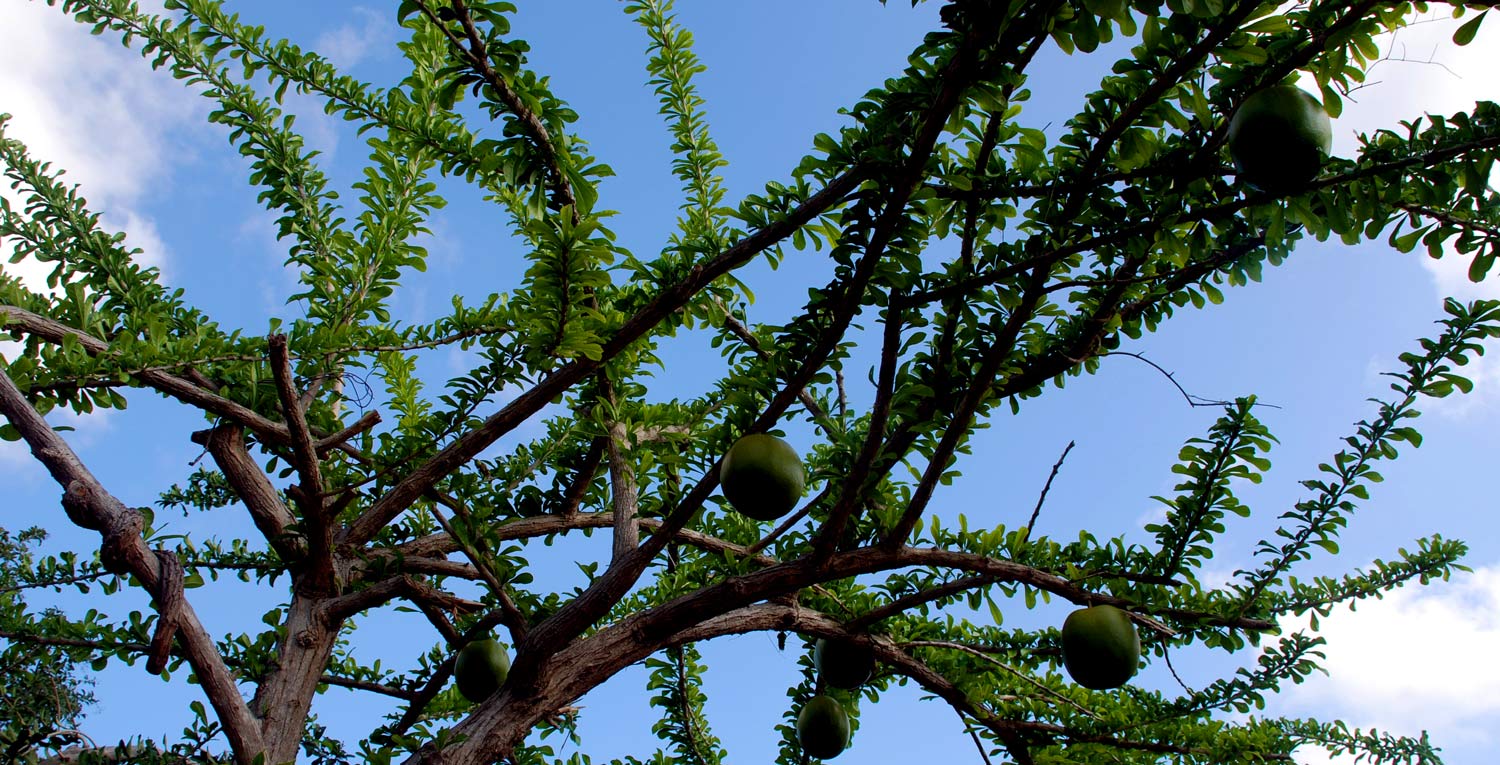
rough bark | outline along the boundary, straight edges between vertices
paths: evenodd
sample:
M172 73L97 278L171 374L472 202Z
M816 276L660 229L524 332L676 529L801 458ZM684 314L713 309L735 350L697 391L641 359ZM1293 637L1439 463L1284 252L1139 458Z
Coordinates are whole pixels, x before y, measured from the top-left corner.
M267 754L267 763L295 762L305 722L314 694L327 666L337 638L340 622L328 618L320 602L311 597L295 593L282 624L283 634L278 644L276 668L259 685L251 706L258 718Z

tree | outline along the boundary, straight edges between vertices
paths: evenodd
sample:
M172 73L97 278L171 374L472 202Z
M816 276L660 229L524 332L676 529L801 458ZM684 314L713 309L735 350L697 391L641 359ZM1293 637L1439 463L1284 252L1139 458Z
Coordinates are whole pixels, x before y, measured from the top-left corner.
M1345 578L1294 579L1296 566L1335 541L1378 474L1373 464L1422 439L1410 423L1420 399L1471 387L1455 370L1500 333L1500 302L1447 303L1441 333L1401 356L1392 395L1347 441L1229 586L1207 589L1195 578L1232 514L1247 515L1232 482L1259 480L1272 439L1249 398L1222 403L1223 417L1181 451L1180 482L1150 545L1049 539L1026 526L946 526L929 511L977 426L1099 365L1188 306L1203 307L1258 279L1304 238L1387 239L1396 249L1472 259L1471 279L1483 279L1500 251L1500 207L1489 181L1500 134L1496 104L1410 122L1365 138L1358 157L1327 159L1321 176L1287 197L1248 189L1234 178L1224 148L1228 117L1246 97L1300 72L1312 75L1331 114L1379 54L1372 38L1406 24L1419 3L1050 0L950 2L903 72L851 107L852 127L822 136L788 178L729 207L693 78L701 67L667 0L626 4L648 37L649 73L670 132L685 200L678 233L656 253L631 253L608 230L596 184L611 173L569 129L577 116L527 64L527 43L510 36L506 1L404 0L398 10L410 76L384 90L342 76L324 59L240 22L211 0L168 0L169 20L111 0L64 0L60 10L126 43L209 99L288 246L307 315L257 336L226 331L143 268L52 169L0 133L0 159L25 205L0 207L0 232L21 259L49 264L48 290L0 274L0 316L22 345L0 375L0 412L64 490L61 516L101 538L96 559L45 559L20 575L29 587L97 582L149 592L156 617L119 623L53 618L5 636L15 645L46 645L66 633L95 660L145 657L149 672L190 671L211 709L174 756L202 758L202 741L221 734L235 763L349 758L309 717L318 691L335 684L400 698L404 711L373 730L357 756L377 762L553 762L544 733L572 731L577 697L634 663L651 668L665 761L721 762L725 754L707 727L696 643L752 630L847 640L871 648L881 666L861 698L871 704L896 683L913 683L955 708L981 748L1019 763L1287 761L1300 744L1367 754L1375 762L1437 762L1432 744L1305 719L1224 719L1317 669L1316 633L1276 634L1278 617L1330 609L1459 569L1464 544L1436 537ZM125 507L42 418L55 409L119 408L148 391L202 411L209 425L195 436L213 462L162 495L162 507L244 508L264 539L209 544L162 536L149 509ZM1258 664L1195 692L1085 691L1062 676L1055 630L1003 630L998 617L1041 596L1129 611L1152 663L1185 645L1263 650ZM417 238L439 205L436 177L467 181L499 204L526 245L529 269L518 287L424 325L393 320L388 299L427 257ZM775 528L735 513L716 496L720 459L737 437L810 425L809 499ZM1055 140L1021 122L1027 66L1046 45L1086 55L1119 34L1135 45ZM368 167L349 215L279 106L288 89L311 94L371 136ZM777 327L749 321L737 268L825 249L836 269L795 318ZM437 634L411 675L361 665L343 650L357 616L394 601L420 609ZM188 592L226 570L285 592L265 631L216 641L197 619ZM725 369L712 394L690 401L648 402L641 382L666 342L688 329L714 331ZM573 593L528 590L536 545L596 528L612 534L612 559ZM500 629L514 657L499 693L471 705L449 683L457 650ZM840 393L860 321L878 326L873 405L850 408ZM432 395L415 373L414 352L449 345L479 351L479 364ZM819 687L811 671L793 692L781 761L801 759L789 722ZM376 408L356 418L347 383L370 376L385 390ZM996 624L946 619L944 608L989 603ZM491 447L536 420L544 435L498 454ZM463 100L502 129L488 138L458 112ZM839 696L855 714L860 694Z
M92 701L92 694L84 687L87 683L75 675L75 658L69 654L68 640L49 635L50 639L11 642L0 654L0 758L11 763L23 754L41 747L55 748L80 739L74 728L84 706ZM54 622L63 617L55 611L37 616L29 613L20 594L26 586L37 582L30 576L36 569L32 548L47 536L40 528L30 528L14 536L0 528L0 636L41 635L56 631Z

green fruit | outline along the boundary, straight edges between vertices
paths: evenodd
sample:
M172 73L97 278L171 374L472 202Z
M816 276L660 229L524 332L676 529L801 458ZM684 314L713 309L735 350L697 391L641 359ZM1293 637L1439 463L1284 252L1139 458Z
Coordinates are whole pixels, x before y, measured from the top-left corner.
M1292 85L1278 85L1258 92L1247 98L1233 116L1228 129L1228 145L1239 177L1255 188L1278 195L1299 192L1317 176L1324 159L1330 152L1332 137L1330 120L1321 103L1310 94Z
M868 681L875 667L875 658L873 650L869 645L852 641L820 639L815 645L814 662L819 675L828 686L848 690L856 689Z
M725 455L721 468L722 492L736 511L754 519L764 521L774 520L790 512L803 495L805 477L802 463L796 451L782 439L766 434L751 434L740 438Z
M1122 685L1136 673L1141 651L1139 637L1127 613L1113 606L1101 605L1075 611L1067 617L1062 629L1062 654L1065 668L1075 682L1087 688L1098 690L1110 689Z
M830 696L818 695L806 702L799 713L797 723L797 731L799 743L808 755L821 759L831 759L841 753L848 745L850 730L849 720L842 706Z
M510 660L504 648L494 640L478 640L468 644L461 649L455 661L454 673L458 690L469 701L477 703L482 702L495 692L505 681L510 667Z

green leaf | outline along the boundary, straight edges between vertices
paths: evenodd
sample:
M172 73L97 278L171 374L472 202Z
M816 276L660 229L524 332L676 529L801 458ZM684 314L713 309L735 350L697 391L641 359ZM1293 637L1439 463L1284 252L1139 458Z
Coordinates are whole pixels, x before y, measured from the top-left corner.
M1452 39L1454 43L1460 46L1464 46L1473 41L1483 20L1487 14L1487 11L1480 14L1470 21L1461 26L1454 34Z

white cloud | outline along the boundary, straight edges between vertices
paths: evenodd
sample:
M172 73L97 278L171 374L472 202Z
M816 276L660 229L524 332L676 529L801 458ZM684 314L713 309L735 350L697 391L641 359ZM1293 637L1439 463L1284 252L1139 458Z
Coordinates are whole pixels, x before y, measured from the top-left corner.
M1428 587L1406 586L1381 600L1364 602L1356 611L1341 608L1320 622L1320 634L1327 639L1325 667L1329 676L1316 674L1306 682L1288 689L1271 702L1280 714L1342 719L1363 730L1372 727L1395 734L1416 735L1427 729L1439 745L1487 749L1500 746L1500 733L1493 725L1500 716L1500 621L1500 563ZM1306 625L1300 620L1285 620L1281 625L1286 632ZM1306 763L1345 762L1339 759L1317 759L1315 751L1307 756Z
M136 52L125 48L109 34L95 37L56 8L37 3L8 3L0 7L0 110L13 116L6 133L26 144L32 157L66 171L65 183L78 184L92 211L104 214L103 225L127 232L127 245L144 249L143 260L158 267L165 265L165 250L153 222L141 208L169 180L171 169L184 153L181 125L201 122L196 96L176 81L152 70ZM40 290L46 269L34 263L4 266ZM1 193L18 202L8 183Z
M395 25L390 14L378 12L370 8L361 6L353 9L350 15L354 17L351 22L320 34L313 49L326 58L341 71L347 71L360 64L373 53L377 56L393 48L395 40Z
M1355 761L1351 756L1345 755L1334 756L1326 750L1316 747L1299 747L1294 755L1297 765L1356 765Z
M1456 20L1446 13L1434 12L1407 27L1376 39L1385 58L1372 67L1365 87L1357 89L1344 100L1344 110L1335 123L1334 154L1351 157L1358 151L1357 135L1384 128L1400 131L1399 121L1421 114L1444 114L1471 110L1477 100L1494 100L1493 74L1500 66L1500 24L1489 18L1471 44L1462 47L1452 44L1453 33L1463 23L1473 18L1472 13ZM1451 255L1441 260L1422 259L1440 294L1465 299L1500 298L1500 275L1493 273L1484 283L1474 284L1467 279L1467 259Z
M1357 135L1383 128L1399 130L1399 121L1422 113L1437 114L1471 110L1476 100L1496 98L1491 74L1500 63L1500 24L1483 24L1477 37L1469 46L1454 46L1451 37L1458 26L1473 15L1457 20L1435 12L1393 34L1380 36L1376 41L1386 59L1373 64L1365 84L1344 98L1344 110L1334 124L1334 153L1349 157L1358 150ZM1310 76L1304 75L1303 87L1313 87Z
M1334 154L1349 157L1358 152L1357 136L1384 128L1402 132L1398 122L1422 114L1445 114L1471 111L1477 100L1495 100L1500 93L1495 90L1493 74L1500 66L1500 19L1486 19L1473 43L1460 47L1451 42L1454 31L1473 17L1471 13L1456 21L1446 8L1424 15L1415 24L1376 39L1385 58L1372 67L1365 87L1357 89L1345 99L1343 112L1334 123ZM1479 410L1492 410L1500 400L1500 344L1489 343L1487 355L1456 371L1476 382L1474 394L1424 401L1423 408L1444 417L1461 418L1472 416ZM1450 247L1442 259L1431 259L1420 246L1411 256L1417 257L1431 277L1435 292L1442 297L1454 297L1466 302L1477 299L1500 299L1500 269L1493 269L1486 280L1476 284L1467 278L1471 257L1459 255ZM1303 86L1316 92L1310 76L1304 75Z

